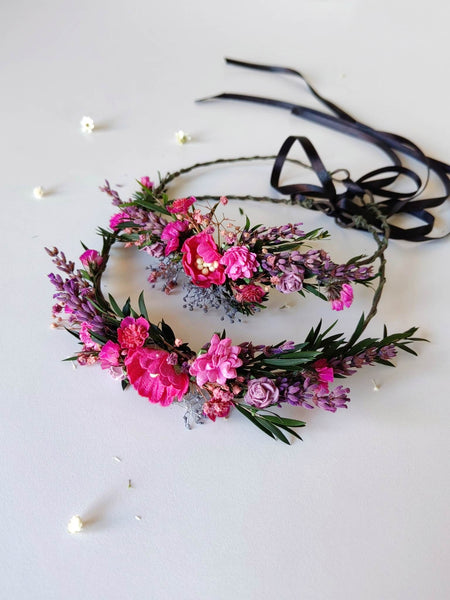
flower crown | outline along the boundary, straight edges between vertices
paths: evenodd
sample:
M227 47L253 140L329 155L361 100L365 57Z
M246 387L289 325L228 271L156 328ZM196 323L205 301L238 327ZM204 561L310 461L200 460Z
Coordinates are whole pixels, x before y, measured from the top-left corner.
M53 316L55 327L63 327L79 340L82 348L70 359L83 366L97 363L126 388L131 384L140 395L166 407L176 401L185 407L184 421L188 428L204 419L227 417L234 408L270 437L290 444L287 433L300 438L295 429L305 426L304 421L284 417L276 410L287 404L310 409L317 407L334 412L339 408L347 408L350 389L340 384L333 387L335 380L349 377L363 366L377 363L393 366L391 360L399 349L416 354L408 345L417 340L414 327L402 333L388 334L385 327L382 338L361 338L362 334L375 314L385 281L385 252L389 236L389 224L373 202L365 205L366 220L358 215L358 225L371 233L378 247L371 257L358 256L343 264L335 264L325 250L314 248L315 242L328 238L328 233L320 229L304 232L300 223L278 227L252 226L247 216L241 227L217 214L232 196L169 199L168 185L177 177L194 169L219 163L274 157L249 157L200 163L164 177L156 187L147 176L140 179L139 188L131 200L123 202L107 182L101 189L108 194L119 211L112 216L109 229L98 229L103 242L101 250L84 248L79 269L56 248L46 250L64 276L50 273L50 281L56 288ZM275 288L284 293L312 294L331 303L331 308L338 311L352 304L354 284L375 285L372 305L367 316L363 314L350 338L334 331L335 323L323 331L321 320L302 341L282 341L256 346L250 341L236 344L223 332L215 332L198 353L178 337L163 319L157 324L149 318L142 291L135 309L128 298L122 308L110 294L106 300L101 283L113 245L118 243L136 247L150 255L157 263L151 268L150 283L163 280L163 290L168 294L177 284L181 274L185 275L185 308L220 308L233 320L238 312L248 316L263 308L270 290ZM247 197L256 200L287 201L283 199ZM372 265L377 259L380 265L374 274ZM370 214L376 217L377 225L371 224Z

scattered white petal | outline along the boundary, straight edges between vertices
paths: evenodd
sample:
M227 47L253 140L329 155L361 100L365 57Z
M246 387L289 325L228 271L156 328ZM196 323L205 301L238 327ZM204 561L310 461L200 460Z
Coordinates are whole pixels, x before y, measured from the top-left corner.
M119 457L117 456L114 456L113 458L116 462L120 462L123 460Z
M90 133L94 130L95 126L93 119L87 116L83 116L82 120L80 122L81 128L84 133Z
M45 193L45 191L43 187L42 186L38 186L33 189L33 195L35 199L42 199Z
M135 515L135 519L139 521L142 520L142 517L138 515Z
M80 516L78 515L74 515L70 520L67 527L68 532L72 534L78 533L82 531L83 527L83 522Z
M182 130L180 130L175 133L175 136L176 140L179 145L183 145L190 141L191 137Z
M373 384L373 391L379 391L380 387L373 378L372 380Z

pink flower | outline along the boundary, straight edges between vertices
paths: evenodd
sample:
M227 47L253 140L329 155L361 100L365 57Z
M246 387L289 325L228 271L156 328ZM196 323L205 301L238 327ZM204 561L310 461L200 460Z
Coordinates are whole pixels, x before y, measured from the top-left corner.
M221 196L220 199L220 203L223 205L227 205L228 201L228 198L224 196Z
M208 288L213 284L220 285L225 282L224 268L220 263L221 256L212 235L206 232L202 232L187 239L182 246L182 251L183 255L182 260L183 267L187 275L191 277L192 282L199 287Z
M100 345L92 340L89 331L93 327L86 322L82 322L79 334L80 339L83 343L86 350L96 350L96 351L100 350Z
M333 368L329 366L326 359L321 359L312 364L318 375L319 381L326 383L334 381L334 373Z
M332 301L332 309L337 311L341 311L345 307L350 307L352 303L353 299L353 291L352 287L348 284L343 284L340 294L340 298Z
M121 350L119 345L109 340L104 345L101 349L99 356L100 361L102 369L110 369L110 367L118 367L119 365L120 350Z
M187 374L177 372L174 366L168 364L167 360L169 353L165 351L146 348L139 348L128 355L125 361L128 377L131 383L141 396L146 397L153 403L159 403L163 406L169 406L175 399L180 400L187 392L189 388L189 378Z
M182 198L174 200L171 205L167 206L167 210L172 214L181 213L186 213L191 205L196 201L196 198L192 196L188 198Z
M102 256L100 255L98 251L92 249L88 249L80 256L80 260L85 267L87 268L99 266L102 264L103 260Z
M154 184L153 183L148 176L142 176L139 181L143 187L145 187L149 189L152 189Z
M121 347L125 349L132 350L142 347L145 341L148 337L149 323L145 318L141 317L137 319L130 317L126 317L121 322L119 329L117 330L118 340Z
M242 301L252 303L260 303L263 299L265 295L265 292L263 288L257 285L253 284L246 285L240 286L239 291Z
M167 242L165 250L165 256L167 256L172 252L178 249L180 244L180 234L188 230L189 226L189 222L182 220L184 221L176 221L168 223L164 228L161 234L161 239Z
M230 279L235 280L242 278L250 278L257 269L258 265L256 254L252 253L244 246L233 246L225 252L220 262L221 264L226 265L225 273Z
M213 421L215 421L217 417L227 417L229 414L232 406L231 402L213 399L204 403L202 408L203 412L207 417Z
M109 224L111 229L116 230L117 230L119 224L123 222L131 220L130 219L130 217L124 212L120 212L115 214L110 218L110 220Z
M239 346L232 346L232 342L230 338L225 338L221 340L217 334L213 334L208 352L197 357L190 368L191 375L195 376L198 384L201 388L207 382L217 383L224 385L227 379L234 379L237 375L236 369L242 365L242 361L238 356L241 349Z

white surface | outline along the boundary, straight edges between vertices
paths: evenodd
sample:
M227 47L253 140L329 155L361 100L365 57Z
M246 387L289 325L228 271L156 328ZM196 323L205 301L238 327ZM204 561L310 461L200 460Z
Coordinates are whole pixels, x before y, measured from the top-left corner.
M60 360L74 351L71 336L48 329L52 291L44 276L52 269L43 245L57 245L75 259L80 253L79 239L91 246L96 244L95 227L106 224L113 208L97 188L105 178L131 191L134 179L217 157L276 152L287 135L300 132L311 137L330 168L347 167L357 176L382 159L367 148L278 110L235 103L194 104L193 99L222 91L239 91L290 99L316 106L298 81L223 65L223 55L300 68L324 95L372 126L407 135L433 156L449 160L448 4L444 1L350 1L208 2L45 1L34 3L15 0L3 6L0 28L2 68L0 157L3 207L2 302L1 458L0 463L2 539L0 554L0 596L16 600L242 599L303 598L310 600L441 600L450 597L448 531L449 312L448 241L416 246L393 242L389 250L388 285L372 332L379 334L385 321L393 332L416 324L432 343L419 345L420 358L400 355L396 370L379 367L363 370L349 381L353 396L349 411L308 413L304 441L289 447L271 441L235 414L228 420L185 431L179 408L153 406L132 391L124 393L97 368L73 368ZM238 342L252 337L272 341L295 330L298 340L325 307L312 299L288 311L266 313L245 325L226 328ZM225 168L183 181L183 193L269 193L269 166ZM268 222L298 220L327 227L335 236L329 247L344 258L371 247L368 236L344 232L316 213L270 206L248 210ZM194 344L209 338L216 319L186 316L174 296L170 304L147 288L156 318L163 316ZM110 284L136 296L144 284L144 273L130 261L133 278ZM362 292L340 326L349 330L370 299ZM70 536L65 527L73 514L80 514L86 526L82 533ZM79 133L81 116L90 115L97 125L90 137ZM177 147L173 133L182 128L194 138L189 145ZM42 185L48 192L41 201L33 198L33 188ZM372 376L382 387L374 394Z

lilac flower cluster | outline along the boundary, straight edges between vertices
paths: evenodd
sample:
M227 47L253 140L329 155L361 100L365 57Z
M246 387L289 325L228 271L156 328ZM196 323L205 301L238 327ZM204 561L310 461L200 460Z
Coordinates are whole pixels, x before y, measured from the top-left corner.
M304 223L298 223L294 224L287 224L277 227L271 227L261 226L250 232L244 231L241 237L243 242L251 242L255 243L257 241L268 243L279 243L280 241L291 240L303 237L305 233L301 227Z
M57 248L50 249L46 248L47 253L53 258L53 261L57 268L70 276L64 279L58 274L52 273L48 275L50 281L55 287L57 291L52 297L58 302L53 306L52 312L53 316L58 322L62 322L61 314L64 314L70 323L87 323L92 330L101 333L104 329L104 323L89 300L94 298L94 291L92 287L83 277L79 271L75 271L73 261L68 262L63 252L59 252Z
M353 375L357 369L367 365L373 365L377 359L386 360L388 361L397 356L397 348L392 344L380 347L381 348L373 347L368 349L354 356L348 356L342 359L336 358L330 360L329 363L336 375L347 376Z
M317 383L312 383L311 379L307 377L303 379L297 376L295 379L284 377L277 379L277 386L280 391L279 402L286 402L294 406L301 406L307 409L312 409L316 406L323 409L334 413L339 408L347 408L347 404L350 400L347 394L350 392L349 388L345 388L340 385L330 391L327 387Z

